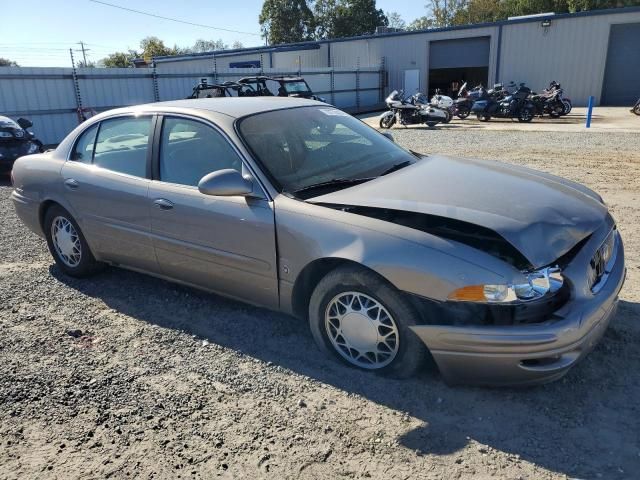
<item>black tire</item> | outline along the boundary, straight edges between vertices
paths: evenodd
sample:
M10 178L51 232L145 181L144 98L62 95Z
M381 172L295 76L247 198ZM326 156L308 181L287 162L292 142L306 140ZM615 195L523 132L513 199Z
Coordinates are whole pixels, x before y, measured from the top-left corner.
M382 117L381 116L379 123L380 128L387 129L391 128L395 123L396 119L395 115L390 116Z
M442 123L447 124L451 121L453 117L452 113L448 110L445 110L446 117L442 122Z
M466 119L469 115L471 113L469 108L465 107L461 107L463 108L458 108L456 115L461 119Z
M634 106L633 110L632 110L635 115L639 115L640 117L640 104Z
M437 124L439 122L428 121L430 122L426 122L426 125L430 128L434 128Z
M531 122L534 116L534 112L532 108L530 107L523 107L520 111L518 115L518 121L520 122L524 122L526 123Z
M572 109L572 103L568 100L564 99L566 100L563 100L563 111L562 115L566 115L570 113Z
M423 364L428 349L409 327L416 324L415 320L418 316L412 306L396 289L374 273L358 267L347 266L338 268L330 272L318 283L311 297L309 308L309 318L310 328L315 341L323 351L333 358L352 367L371 371L396 378L406 378L415 374ZM398 332L398 342L397 353L390 363L379 368L365 368L351 363L342 356L330 340L325 323L325 315L330 302L338 295L344 292L357 292L370 297L381 304L388 311L396 325Z
M66 274L73 277L86 277L99 272L104 268L104 264L96 260L91 251L76 221L65 209L58 205L53 205L46 211L44 221L44 230L49 250L59 268ZM77 238L80 244L80 259L77 265L68 265L56 249L52 236L52 224L56 218L61 218L65 219L70 223L77 234Z
M487 122L489 121L491 117L488 115L481 114L477 114L477 119L482 122Z

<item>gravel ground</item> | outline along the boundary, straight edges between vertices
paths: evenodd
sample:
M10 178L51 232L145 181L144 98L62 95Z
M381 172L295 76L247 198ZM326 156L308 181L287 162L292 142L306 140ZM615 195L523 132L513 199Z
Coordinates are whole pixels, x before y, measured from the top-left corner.
M487 389L446 386L432 366L412 380L395 381L365 374L326 360L315 347L305 324L291 318L126 271L111 269L91 280L68 279L55 268L43 241L25 230L14 215L6 182L0 192L0 478L296 478L475 479L636 478L640 469L640 328L638 321L640 310L640 152L637 148L637 134L566 134L543 132L485 132L459 128L436 131L416 129L393 130L398 142L415 150L495 159L524 164L580 181L598 190L613 210L626 243L629 272L619 311L600 345L564 379L553 384L527 389Z

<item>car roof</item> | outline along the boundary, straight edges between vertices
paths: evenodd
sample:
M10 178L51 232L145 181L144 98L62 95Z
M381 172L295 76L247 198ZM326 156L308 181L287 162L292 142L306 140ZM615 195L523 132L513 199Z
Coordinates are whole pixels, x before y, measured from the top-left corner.
M117 109L121 112L154 111L163 111L188 113L197 110L204 110L224 114L234 118L238 118L252 114L275 110L309 106L320 106L331 107L321 102L295 97L277 97L230 97L186 99L153 103Z

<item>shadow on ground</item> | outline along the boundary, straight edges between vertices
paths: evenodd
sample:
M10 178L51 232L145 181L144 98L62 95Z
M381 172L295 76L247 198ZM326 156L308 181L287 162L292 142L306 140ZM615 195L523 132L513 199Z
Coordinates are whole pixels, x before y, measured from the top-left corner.
M519 455L523 459L553 471L583 478L629 478L627 473L640 470L640 430L637 401L640 396L640 359L637 353L640 332L629 325L640 315L640 304L621 301L616 317L600 345L564 379L548 385L523 389L448 387L442 381L434 367L428 368L417 378L406 380L392 380L361 372L328 360L314 345L306 323L286 316L127 271L111 269L93 279L77 280L65 276L53 265L49 271L55 278L86 295L99 298L116 311L146 322L167 328L183 330L214 343L283 367L422 420L424 424L397 439L401 445L419 454L450 455L469 447L471 440L501 451Z

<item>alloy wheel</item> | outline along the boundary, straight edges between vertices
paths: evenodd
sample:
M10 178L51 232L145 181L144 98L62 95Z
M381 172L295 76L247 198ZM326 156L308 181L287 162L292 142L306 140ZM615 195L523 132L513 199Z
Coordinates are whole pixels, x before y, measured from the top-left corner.
M51 226L51 239L56 252L60 260L67 266L72 268L76 267L80 264L82 257L82 249L80 239L78 234L72 223L66 217L58 216L53 219Z
M338 294L328 303L325 314L325 327L328 338L335 349L347 362L364 369L380 369L390 364L396 357L399 347L399 331L395 321L387 310L380 302L369 296L359 292L350 291Z

